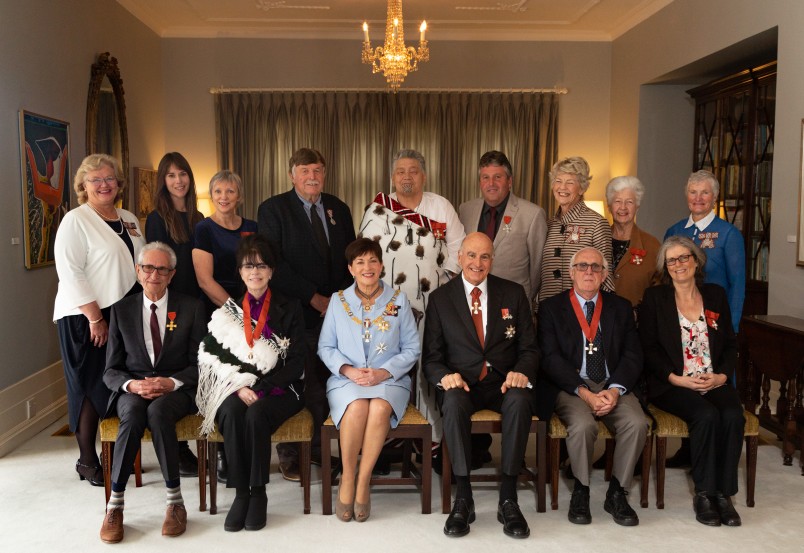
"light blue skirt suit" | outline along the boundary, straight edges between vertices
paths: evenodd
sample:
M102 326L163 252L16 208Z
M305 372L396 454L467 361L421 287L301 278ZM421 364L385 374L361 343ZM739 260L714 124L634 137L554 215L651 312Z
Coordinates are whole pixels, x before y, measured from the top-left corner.
M399 292L395 299L391 301L397 291L386 285L370 311L365 313L355 291L355 284L343 291L343 296L354 317L361 321L357 322L348 314L338 293L333 294L321 330L318 347L318 356L333 374L327 381L327 396L334 425L339 428L341 419L349 403L357 399L383 398L392 406L391 427L395 429L404 414L410 398L411 381L409 373L420 356L419 338L409 301L403 292ZM360 368L368 367L387 370L393 377L373 386L360 386L338 372L344 364ZM370 340L365 342L362 320L367 318L374 324L369 328ZM388 321L387 329L383 332L384 324L380 321Z

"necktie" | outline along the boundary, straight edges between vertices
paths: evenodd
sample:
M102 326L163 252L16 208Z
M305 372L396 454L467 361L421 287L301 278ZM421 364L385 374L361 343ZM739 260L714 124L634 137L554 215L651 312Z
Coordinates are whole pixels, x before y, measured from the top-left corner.
M493 242L495 238L496 232L496 226L497 218L496 207L490 207L489 212L489 216L485 231L485 233Z
M319 215L315 204L311 204L309 212L313 234L319 251L323 258L329 262L330 257L329 252L329 245L323 224Z
M602 382L605 378L606 374L605 363L602 347L602 340L599 328L591 345L586 341L586 370L588 378L597 383ZM586 301L585 306L587 323L591 323L593 316L595 305L593 301Z
M484 333L482 313L480 299L481 291L477 286L471 291L472 305L471 312L474 325L481 347L484 348ZM486 362L484 361L480 374L479 379L481 382L487 375L488 371Z
M154 360L154 366L158 360L162 347L162 343L160 331L156 312L157 308L157 304L152 303L150 307L151 311L150 322L150 330L153 344Z

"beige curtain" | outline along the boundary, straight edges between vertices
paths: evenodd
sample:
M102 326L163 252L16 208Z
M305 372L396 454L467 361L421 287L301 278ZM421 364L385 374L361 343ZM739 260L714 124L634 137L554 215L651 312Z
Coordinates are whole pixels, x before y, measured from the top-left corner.
M401 148L412 148L422 152L427 162L427 189L444 196L456 206L478 196L477 163L483 152L496 149L506 153L514 169L514 193L543 207L551 214L553 210L548 171L557 158L558 94L549 93L513 92L436 92L414 91L391 94L373 91L293 92L216 92L215 107L220 168L228 168L240 174L244 183L244 216L255 219L258 206L264 199L290 189L287 163L294 150L303 147L319 149L327 161L326 191L339 197L351 207L356 224L377 191L390 191L390 166L393 155Z

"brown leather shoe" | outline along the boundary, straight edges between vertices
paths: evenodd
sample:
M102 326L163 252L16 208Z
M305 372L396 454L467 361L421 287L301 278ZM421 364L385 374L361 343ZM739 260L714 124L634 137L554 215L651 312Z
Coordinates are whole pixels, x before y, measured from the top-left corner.
M176 537L184 533L186 529L187 515L184 505L172 504L167 507L164 521L162 529L162 536Z
M124 538L123 517L123 509L111 509L106 513L100 532L100 539L105 543L111 544L118 543Z
M301 480L300 474L300 470L299 465L297 461L293 461L289 462L280 462L279 465L280 470L284 479L289 481L298 482Z

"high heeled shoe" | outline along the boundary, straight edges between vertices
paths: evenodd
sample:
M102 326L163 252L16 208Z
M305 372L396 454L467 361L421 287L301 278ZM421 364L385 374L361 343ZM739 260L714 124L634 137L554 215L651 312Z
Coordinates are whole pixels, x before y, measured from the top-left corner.
M92 466L81 463L79 458L76 462L75 469L78 474L81 481L86 480L93 486L104 486L104 477L102 468L98 465Z
M354 517L357 522L365 522L369 518L370 514L371 506L371 502L370 498L366 504L355 502L354 507Z
M335 512L338 519L344 522L349 522L353 518L354 514L354 503L346 504L340 501L339 493L336 499Z

